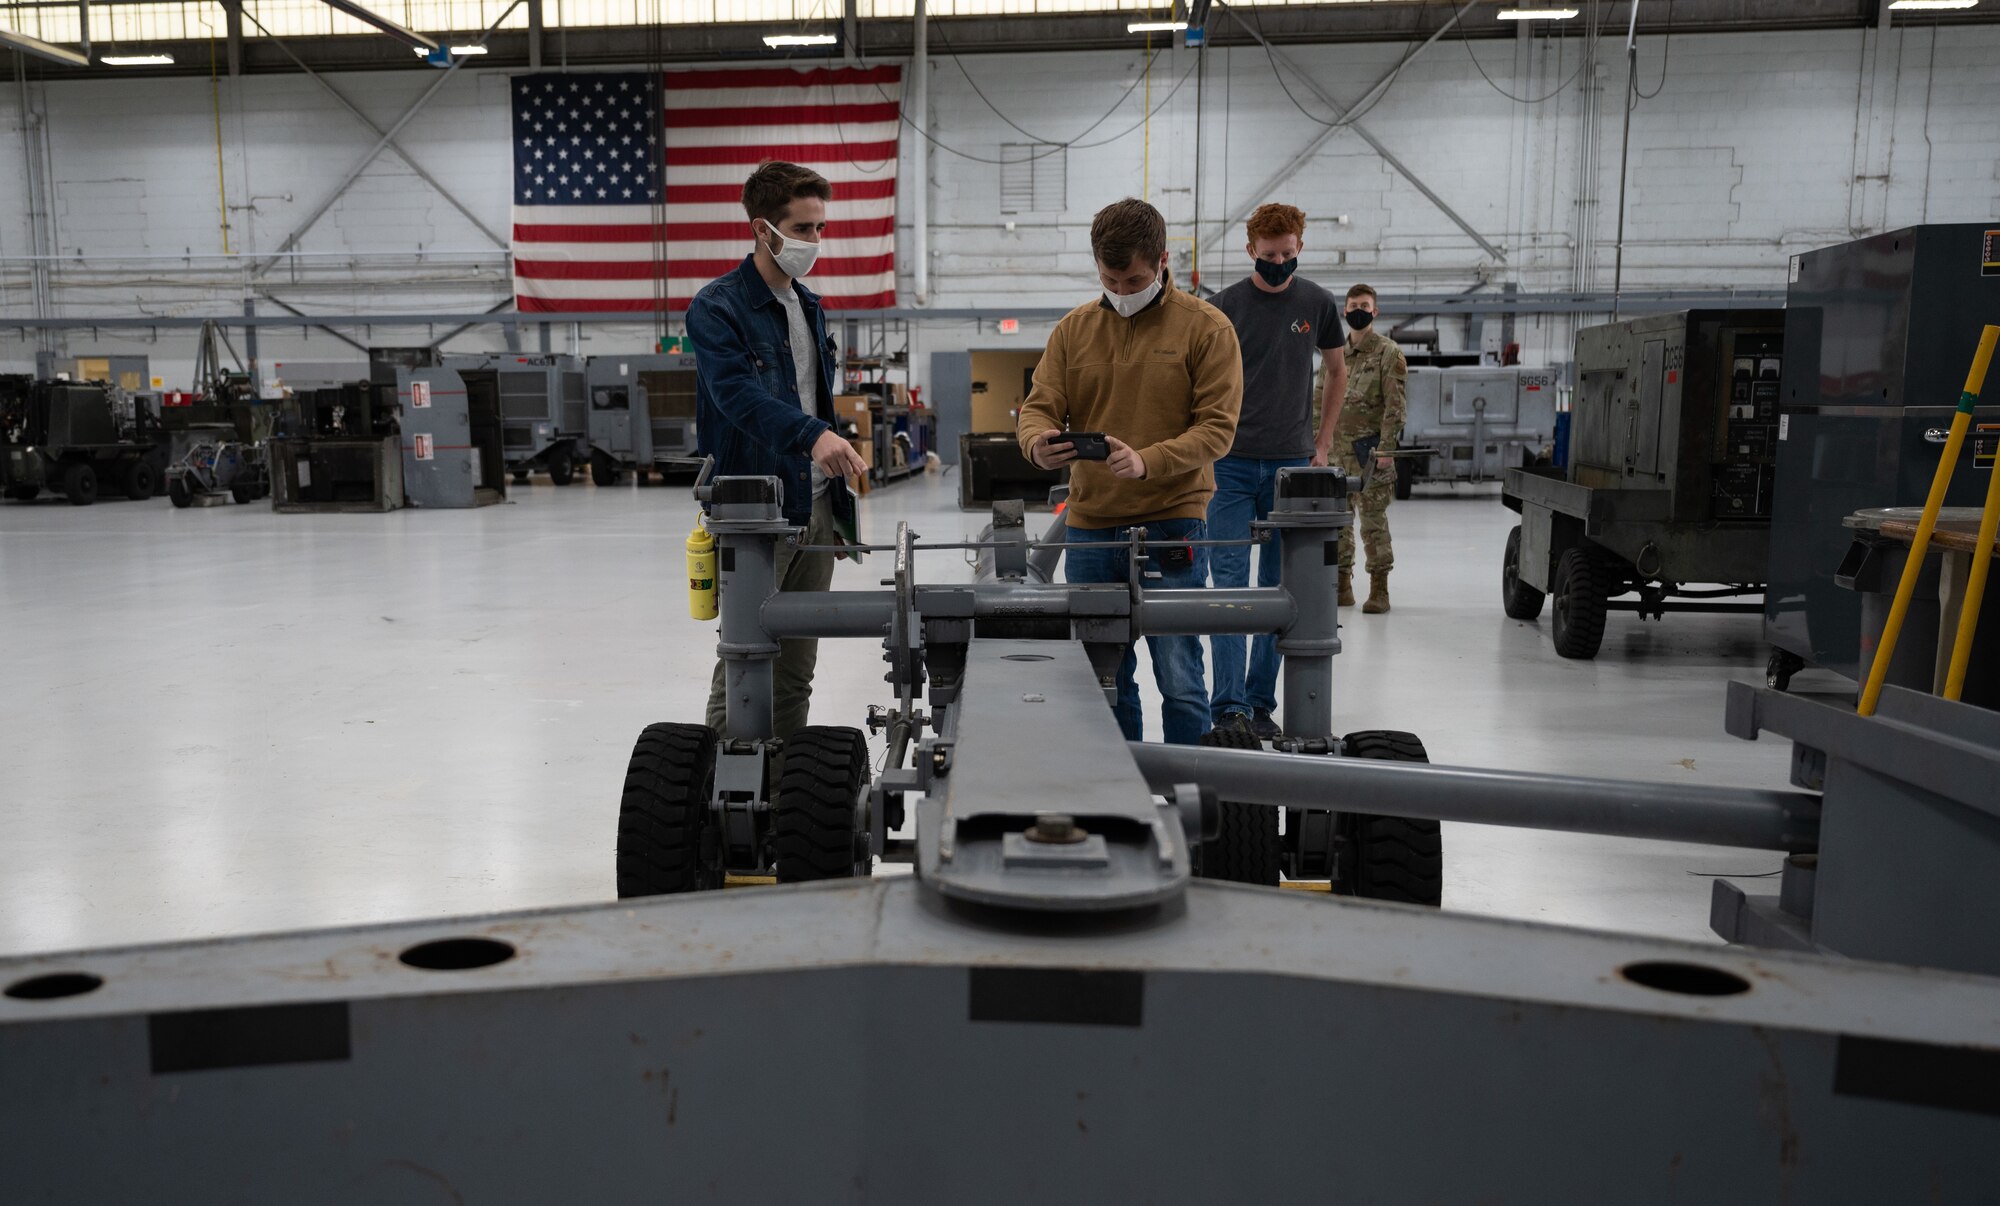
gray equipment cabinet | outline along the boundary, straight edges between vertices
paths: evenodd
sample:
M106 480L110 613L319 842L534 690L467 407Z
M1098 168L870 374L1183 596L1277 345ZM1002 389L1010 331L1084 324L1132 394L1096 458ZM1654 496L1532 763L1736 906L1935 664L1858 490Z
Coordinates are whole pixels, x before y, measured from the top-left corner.
M394 367L396 396L401 408L400 438L403 484L409 506L464 509L501 502L506 498L506 469L503 452L503 423L493 374L474 371L464 374L448 367L399 367Z
M1849 514L1874 508L1922 505L1927 498L1982 326L2000 319L2000 221L1907 228L1803 254L1794 260L1785 313L1786 357L1782 383L1765 636L1774 649L1768 674L1770 686L1782 686L1795 670L1809 664L1858 680L1868 669L1861 659L1861 597L1838 582L1852 534L1842 526ZM1989 378L1944 500L1946 506L1978 507L1985 495L2000 429L2000 374Z
M588 411L583 360L576 357L547 354L496 353L481 356L447 357L444 363L468 383L491 389L498 402L505 467L516 484L525 484L533 472L545 472L556 486L573 483L577 468L589 461Z
M1784 343L1781 312L1768 310L1697 310L1663 314L1585 329L1577 335L1570 464L1566 470L1509 469L1502 499L1522 516L1503 552L1503 606L1513 619L1534 619L1553 595L1552 643L1561 656L1588 659L1598 654L1609 611L1633 611L1645 620L1673 611L1762 612L1762 603L1727 602L1731 597L1761 595L1766 574L1777 429L1777 395Z
M1408 373L1407 416L1397 455L1396 498L1408 498L1414 483L1480 483L1501 481L1507 469L1547 463L1553 444L1557 407L1556 370L1515 366L1412 367Z
M634 472L643 483L652 472L692 471L698 468L695 357L690 353L595 356L587 361L588 425L593 480L605 485L615 484L625 472Z

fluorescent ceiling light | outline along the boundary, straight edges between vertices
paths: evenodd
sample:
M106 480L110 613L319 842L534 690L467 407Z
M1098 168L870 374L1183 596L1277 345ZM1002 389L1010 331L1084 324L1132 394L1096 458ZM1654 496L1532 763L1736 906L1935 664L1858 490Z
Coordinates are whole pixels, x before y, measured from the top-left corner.
M489 48L480 44L468 44L464 45L453 45L448 48L450 54L456 56L465 56L484 55L489 53ZM429 53L420 48L413 48L418 57L429 57Z
M1893 0L1889 7L1893 10L1939 10L1964 9L1976 6L1979 0Z
M1575 18L1578 14L1578 10L1565 8L1544 8L1540 9L1502 9L1497 15L1499 20L1563 20Z
M1128 33L1177 32L1187 30L1188 24L1184 21L1160 21L1158 22L1137 22L1129 23L1127 27Z
M119 67L159 66L172 65L175 61L171 54L157 53L153 54L115 55L102 56L99 61L103 65Z
M767 35L762 39L765 45L774 48L818 46L833 45L837 43L837 36L830 34L802 34L798 35Z

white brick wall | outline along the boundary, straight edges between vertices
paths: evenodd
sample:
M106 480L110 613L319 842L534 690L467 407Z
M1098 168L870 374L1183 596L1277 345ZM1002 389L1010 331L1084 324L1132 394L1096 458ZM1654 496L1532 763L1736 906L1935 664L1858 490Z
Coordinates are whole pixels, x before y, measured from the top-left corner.
M1261 49L1213 50L1199 104L1188 51L1162 53L1153 67L1151 125L1141 126L1143 80L1114 115L1082 134L1140 76L1141 50L1004 56L933 57L933 134L956 151L992 160L1003 142L1024 141L973 92L964 71L1013 122L1041 137L1071 139L1065 212L1016 215L1011 233L997 211L998 167L940 149L932 152L932 307L1034 307L1072 304L1092 290L1087 234L1091 213L1119 196L1144 193L1168 214L1183 280L1197 202L1208 234L1224 216L1256 200L1292 200L1312 215L1304 272L1333 286L1364 278L1386 292L1462 290L1482 275L1530 290L1570 287L1577 241L1594 228L1601 288L1610 285L1624 63L1617 38L1604 43L1596 205L1579 205L1580 94L1574 86L1533 107L1504 99L1476 73L1464 43L1447 37L1408 67L1363 124L1507 257L1499 265L1350 130L1337 132L1271 197L1251 195L1321 130L1287 99ZM1922 27L1891 32L1874 89L1862 85L1876 56L1862 31L1677 36L1663 92L1634 111L1625 273L1627 287L1781 286L1789 256L1876 227L2000 218L2000 27L1958 27L1937 38ZM199 258L220 252L215 102L206 79L39 84L48 112L55 227L70 283L58 299L73 312L228 312L240 308L242 273ZM503 266L479 231L392 155L383 155L300 243L318 273L275 272L279 295L307 309L481 310L508 295ZM325 198L374 137L309 79L260 75L221 86L221 153L233 251L270 253ZM507 230L511 170L504 75L464 68L398 139L495 231ZM10 113L0 139L0 317L31 313L19 113ZM1577 64L1575 35L1561 42L1484 41L1471 46L1493 80L1522 96L1550 92ZM1394 64L1402 45L1295 47L1287 52L1333 95L1352 99ZM386 127L437 77L418 72L331 77L377 123ZM939 323L919 333L919 376L931 350L1003 342L965 323ZM1531 358L1559 357L1570 336L1566 322L1524 320L1519 333ZM265 359L340 356L329 336L265 335ZM1203 264L1205 281L1219 286L1241 272L1240 237L1230 230ZM193 340L175 337L147 349L172 380L183 380ZM1648 38L1639 57L1642 88L1660 81L1661 42ZM636 345L647 331L596 330L590 348ZM909 179L904 176L903 293L910 300ZM31 346L0 335L0 361L31 364ZM1886 164L1886 180L1855 182L1868 163ZM1307 110L1326 115L1304 86L1287 81ZM460 343L498 345L492 329ZM1196 137L1205 163L1196 198ZM379 342L422 334L376 331Z

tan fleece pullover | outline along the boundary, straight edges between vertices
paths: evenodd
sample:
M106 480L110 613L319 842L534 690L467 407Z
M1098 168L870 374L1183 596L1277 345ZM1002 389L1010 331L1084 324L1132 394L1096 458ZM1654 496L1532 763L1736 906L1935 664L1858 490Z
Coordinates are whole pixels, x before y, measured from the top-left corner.
M1043 430L1103 432L1137 449L1148 469L1144 479L1118 479L1103 462L1073 461L1067 519L1070 526L1093 529L1130 526L1169 519L1205 518L1214 487L1212 464L1230 450L1241 405L1243 365L1233 324L1215 307L1178 289L1168 279L1159 298L1143 312L1126 320L1100 298L1074 310L1057 323L1035 373L1033 388L1021 408L1017 434L1024 454Z

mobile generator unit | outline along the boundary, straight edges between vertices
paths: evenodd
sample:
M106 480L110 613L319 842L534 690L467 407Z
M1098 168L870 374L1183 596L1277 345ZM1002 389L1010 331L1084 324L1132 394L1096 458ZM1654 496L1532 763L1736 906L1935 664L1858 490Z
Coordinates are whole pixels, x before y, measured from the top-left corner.
M136 501L151 499L160 486L166 453L154 398L130 393L103 384L37 380L27 376L0 376L0 437L4 437L5 455L0 461L0 486L11 501L33 502L45 489L62 495L74 506L92 505L106 486Z
M614 484L629 470L643 483L649 474L698 470L695 357L688 353L593 356L587 362L587 384L590 402L588 425L593 481L603 485Z
M1510 618L1534 619L1553 595L1552 639L1559 655L1591 659L1601 647L1608 611L1634 611L1644 620L1673 611L1762 612L1762 603L1727 602L1732 597L1761 596L1766 578L1778 428L1777 402L1784 347L1784 316L1776 310L1690 310L1588 328L1578 333L1570 461L1567 470L1509 469L1502 498L1522 519L1507 539L1503 561L1503 605Z

